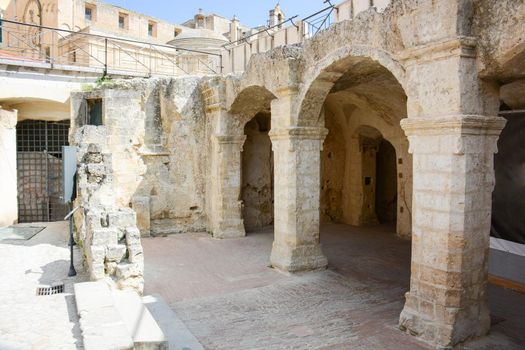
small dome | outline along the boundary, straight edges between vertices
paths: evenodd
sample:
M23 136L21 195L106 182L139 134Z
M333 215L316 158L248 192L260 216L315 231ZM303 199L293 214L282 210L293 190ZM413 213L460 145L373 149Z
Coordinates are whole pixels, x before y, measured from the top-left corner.
M217 49L221 47L230 41L226 37L211 30L205 29L201 29L183 28L181 33L167 44L181 48L206 50L204 49Z

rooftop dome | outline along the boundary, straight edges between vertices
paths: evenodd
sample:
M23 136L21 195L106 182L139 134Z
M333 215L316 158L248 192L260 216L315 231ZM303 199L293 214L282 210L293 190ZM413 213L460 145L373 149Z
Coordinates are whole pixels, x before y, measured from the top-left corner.
M169 44L181 48L201 50L216 50L225 44L229 42L226 37L211 30L202 28L196 29L188 28L184 28L181 33L168 43Z

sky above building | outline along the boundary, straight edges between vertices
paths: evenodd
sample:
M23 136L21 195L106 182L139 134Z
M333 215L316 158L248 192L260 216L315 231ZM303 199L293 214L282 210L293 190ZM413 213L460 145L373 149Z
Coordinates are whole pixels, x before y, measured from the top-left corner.
M175 23L181 23L192 18L198 11L200 7L204 13L215 13L230 19L235 15L239 18L242 23L251 27L267 24L269 14L269 10L275 7L277 0L164 0L104 0L109 3ZM323 0L280 0L281 7L288 18L297 15L301 18L305 17L327 7ZM334 5L341 1L332 1Z

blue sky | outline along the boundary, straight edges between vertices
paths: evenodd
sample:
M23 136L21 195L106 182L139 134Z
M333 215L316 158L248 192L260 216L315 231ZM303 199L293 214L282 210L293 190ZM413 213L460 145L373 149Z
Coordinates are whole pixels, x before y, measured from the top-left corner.
M207 13L212 12L230 18L236 15L242 23L253 27L259 25L266 24L268 17L268 11L274 7L278 0L188 0L184 1L176 0L105 0L105 2L113 4L175 23L181 23L190 18L201 8ZM299 15L301 19L326 7L323 0L280 0L281 6L287 17ZM336 0L331 3L336 4L340 2Z

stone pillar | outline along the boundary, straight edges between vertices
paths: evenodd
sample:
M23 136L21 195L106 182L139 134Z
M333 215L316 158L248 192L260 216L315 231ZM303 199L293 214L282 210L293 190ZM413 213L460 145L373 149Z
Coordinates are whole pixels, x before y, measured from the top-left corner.
M491 221L491 196L494 184L493 155L496 150L497 138L504 125L504 119L496 117L470 116L464 115L429 119L404 119L402 125L409 139L414 162L412 250L412 272L410 290L406 296L406 303L400 319L401 328L445 348L472 337L486 334L490 326L489 312L486 303L485 287L487 279L489 236Z
M213 145L212 176L210 180L212 181L212 228L213 237L218 238L224 238L245 237L245 231L242 216L242 202L240 198L241 184L241 156L242 148L246 138L246 135L215 135L213 138Z
M274 241L271 256L272 267L291 272L321 269L326 267L328 261L322 252L319 240L320 208L320 155L322 148L322 144L328 132L326 128L306 127L285 128L273 129L270 133L274 155L274 171L275 175L274 194Z
M400 317L400 328L420 337L442 349L448 349L463 341L486 334L491 326L485 292L491 219L491 195L494 184L493 156L496 150L498 136L504 125L504 119L495 116L499 105L497 89L481 81L477 75L475 41L471 38L460 38L412 49L406 62L407 70L408 119L404 119L401 124L409 140L413 161L412 255L410 291L406 295L406 303Z

